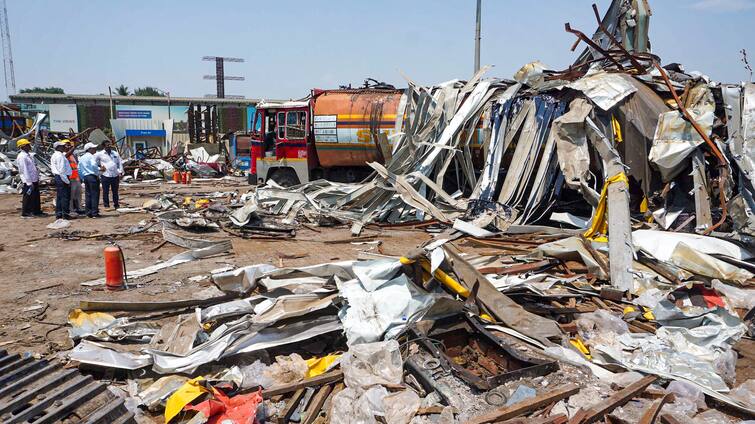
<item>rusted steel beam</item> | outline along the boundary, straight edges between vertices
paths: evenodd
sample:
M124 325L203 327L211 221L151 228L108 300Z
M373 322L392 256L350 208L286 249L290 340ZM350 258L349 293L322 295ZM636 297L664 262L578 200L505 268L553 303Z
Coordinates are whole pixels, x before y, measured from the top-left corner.
M625 70L621 63L616 60L611 56L609 52L605 51L601 46L596 43L589 37L581 31L571 28L570 24L566 22L565 27L566 31L573 34L597 51L619 68L619 70ZM575 43L572 47L572 51L575 49L579 42L575 42Z
M518 402L506 407L500 408L485 414L472 418L465 423L467 424L480 424L506 420L514 418L567 398L579 392L580 388L574 384L569 384L559 389L545 393L541 395Z

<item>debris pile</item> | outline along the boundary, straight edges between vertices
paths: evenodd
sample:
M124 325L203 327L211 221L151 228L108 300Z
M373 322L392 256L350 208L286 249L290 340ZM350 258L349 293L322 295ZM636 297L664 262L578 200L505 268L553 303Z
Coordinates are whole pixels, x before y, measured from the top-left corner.
M384 164L372 163L373 176L358 184L319 180L285 189L272 183L242 195L237 192L207 192L188 197L164 192L135 209L155 214L129 233L159 232L164 241L188 249L160 263L126 273L133 280L176 265L230 252L238 239L295 240L300 227L324 233L331 226L348 225L355 236L367 231L428 231L433 239L399 256L370 252L358 260L334 261L296 268L263 263L213 271L210 286L189 299L156 301L84 300L67 317L74 348L64 355L71 365L119 383L112 386L137 420L147 422L452 423L730 422L755 416L755 383L736 369L755 335L755 221L753 217L755 84L724 85L676 64L664 66L649 52L647 3L615 0L602 19L595 8L598 30L592 37L565 25L588 48L568 70L554 71L537 61L526 65L511 80L483 79L486 67L471 79L424 88L410 81L397 119L401 134L380 142ZM160 158L142 158L136 168L147 174L169 169ZM191 155L217 173L216 159L199 151ZM91 287L104 285L102 279L82 283Z

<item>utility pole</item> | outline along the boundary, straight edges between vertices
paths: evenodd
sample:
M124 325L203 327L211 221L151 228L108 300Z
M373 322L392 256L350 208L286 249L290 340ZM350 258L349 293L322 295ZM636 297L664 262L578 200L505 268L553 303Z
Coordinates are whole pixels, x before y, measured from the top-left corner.
M8 96L16 93L16 89L14 69L12 54L11 43L6 3L6 0L2 0L2 9L0 9L2 16L0 16L0 35L2 39L3 63L6 90Z
M476 15L475 45L474 71L475 75L479 71L480 67L480 50L481 28L481 0L477 0Z

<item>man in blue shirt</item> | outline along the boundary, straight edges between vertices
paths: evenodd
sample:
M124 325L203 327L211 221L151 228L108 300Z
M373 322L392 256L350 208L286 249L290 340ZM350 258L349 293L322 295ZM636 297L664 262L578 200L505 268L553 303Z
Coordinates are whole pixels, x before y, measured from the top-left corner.
M85 154L80 157L78 170L85 187L85 203L86 215L91 218L95 218L100 216L99 212L100 174L100 164L98 159L95 155L98 146L90 142L85 145Z

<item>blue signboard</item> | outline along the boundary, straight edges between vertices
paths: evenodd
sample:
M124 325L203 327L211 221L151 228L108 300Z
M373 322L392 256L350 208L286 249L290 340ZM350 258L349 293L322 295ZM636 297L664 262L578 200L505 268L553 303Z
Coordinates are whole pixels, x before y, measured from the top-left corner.
M126 129L126 136L151 136L166 137L166 130L157 130L135 129Z
M152 110L116 110L117 118L122 119L152 119Z

